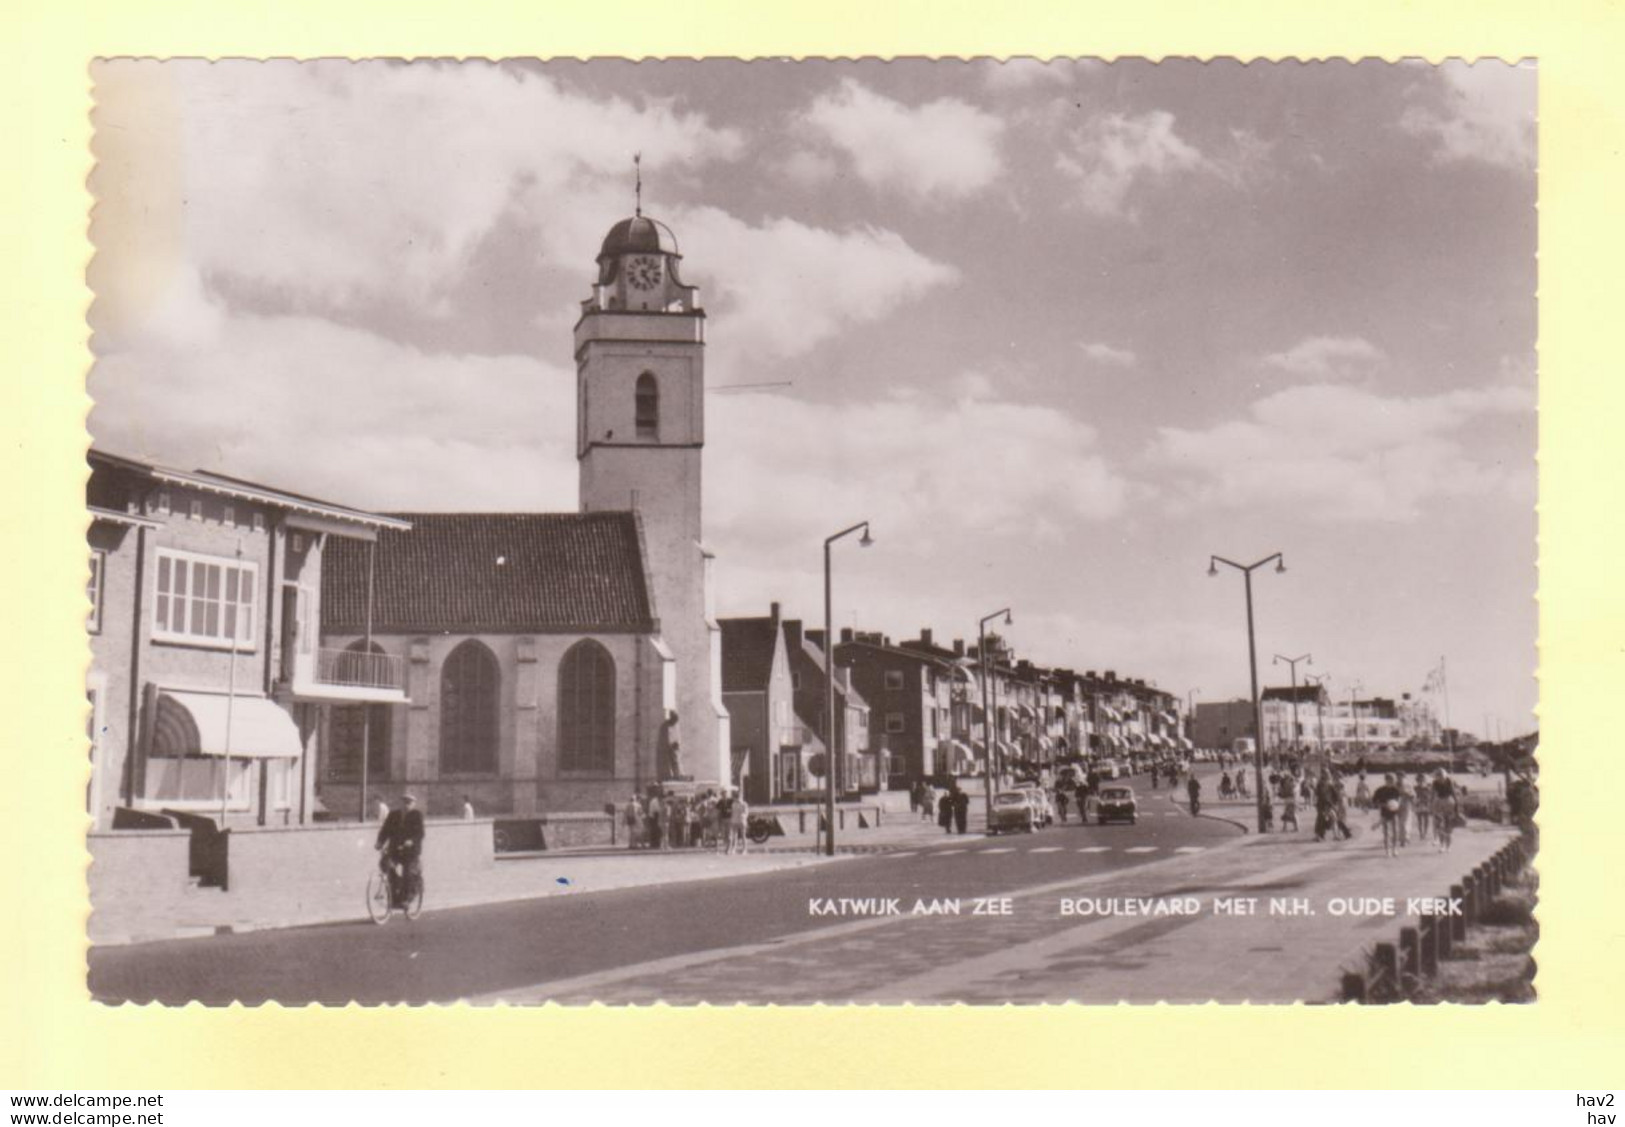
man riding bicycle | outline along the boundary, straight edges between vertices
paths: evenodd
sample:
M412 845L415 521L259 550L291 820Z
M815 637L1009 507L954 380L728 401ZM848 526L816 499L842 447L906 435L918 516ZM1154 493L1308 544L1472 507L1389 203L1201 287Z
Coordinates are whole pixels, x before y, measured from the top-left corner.
M398 799L395 807L386 817L377 836L375 847L380 853L380 868L389 880L392 906L400 906L421 881L420 855L425 835L425 826L422 812L416 809L414 795L404 794Z

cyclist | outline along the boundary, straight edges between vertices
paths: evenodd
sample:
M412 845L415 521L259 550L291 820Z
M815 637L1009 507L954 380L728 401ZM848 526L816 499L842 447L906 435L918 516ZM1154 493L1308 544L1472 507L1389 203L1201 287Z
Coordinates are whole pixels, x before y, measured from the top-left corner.
M1187 789L1190 811L1193 816L1199 814L1200 807L1201 783L1193 772L1187 780Z
M375 847L380 853L380 868L389 879L392 906L399 906L407 900L409 891L415 888L421 879L420 857L425 834L425 826L422 812L416 809L415 797L408 793L400 797L395 808L386 817L376 839Z

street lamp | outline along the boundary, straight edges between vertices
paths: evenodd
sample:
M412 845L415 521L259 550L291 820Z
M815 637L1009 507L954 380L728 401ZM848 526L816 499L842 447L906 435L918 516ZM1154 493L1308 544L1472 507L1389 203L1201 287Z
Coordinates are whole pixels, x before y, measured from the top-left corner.
M1323 766L1326 761L1327 752L1325 744L1324 729L1324 708L1325 686L1331 679L1331 675L1327 672L1306 675L1306 682L1314 683L1320 691L1317 694L1317 738L1318 752L1323 758Z
M1306 654L1291 658L1276 654L1271 664L1288 663L1291 669L1292 701L1292 749L1295 753L1299 750L1298 741L1299 726L1298 722L1296 666L1300 662L1313 666L1312 655Z
M825 855L835 856L836 794L836 768L838 751L844 751L838 745L836 722L835 693L836 650L832 624L832 593L831 548L836 541L861 530L860 547L868 547L873 544L868 521L863 521L826 538L824 542L824 623L826 654L826 752L825 775L826 799L826 824Z
M1186 721L1193 750L1195 746L1194 740L1195 734L1194 695L1198 692L1203 691L1199 688L1192 688L1187 691L1187 700Z
M1356 681L1351 683L1349 688L1350 702L1350 713L1353 749L1358 755L1360 739L1360 734L1358 722L1358 713L1357 694L1364 690L1363 682Z
M997 776L994 755L993 714L990 707L988 666L989 662L985 627L988 622L1003 617L1005 625L1014 624L1011 608L1004 608L981 618L978 624L978 660L981 672L984 715L984 758L985 764L984 787L985 805L988 827L992 826L993 796L994 781Z
M1264 788L1262 769L1262 728L1256 662L1256 654L1251 579L1252 571L1271 562L1276 562L1276 573L1285 573L1284 557L1278 552L1248 565L1243 565L1222 557L1210 556L1209 577L1219 575L1217 565L1221 563L1243 573L1245 584L1252 699L1255 736L1254 765L1258 800L1257 821L1259 834L1266 832L1266 803L1268 798Z

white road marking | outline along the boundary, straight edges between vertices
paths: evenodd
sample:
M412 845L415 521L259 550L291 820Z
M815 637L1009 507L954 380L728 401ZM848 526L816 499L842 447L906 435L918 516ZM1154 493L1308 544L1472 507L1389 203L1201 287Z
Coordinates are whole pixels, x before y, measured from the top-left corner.
M1101 846L1095 846L1091 847L1078 848L1077 852L1087 854L1110 852L1111 847Z
M900 852L892 854L890 855L894 858L902 858L915 856L916 852L910 851L908 852Z
M1138 846L1128 848L1124 851L1132 854L1145 853L1155 852L1159 847L1153 846Z
M1168 812L1163 812L1162 816L1167 817L1177 817L1181 816L1181 813L1177 811L1172 811Z
M1037 847L1027 851L1031 853L1051 853L1061 851L1061 847Z
M967 849L957 848L954 849L947 849L933 852L935 856L943 856L967 853Z
M1175 848L1175 853L1198 853L1204 851L1206 847L1196 846L1186 846Z
M977 852L990 854L999 853L1007 853L1014 852L1013 847L994 847L980 850Z

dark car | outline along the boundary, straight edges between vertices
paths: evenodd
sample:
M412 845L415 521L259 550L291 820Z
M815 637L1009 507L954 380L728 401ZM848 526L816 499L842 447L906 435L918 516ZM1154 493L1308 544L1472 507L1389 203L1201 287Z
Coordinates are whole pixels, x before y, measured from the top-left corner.
M1097 821L1103 824L1112 820L1125 820L1133 825L1137 820L1137 805L1134 792L1131 787L1114 784L1100 786L1097 796L1096 811Z

